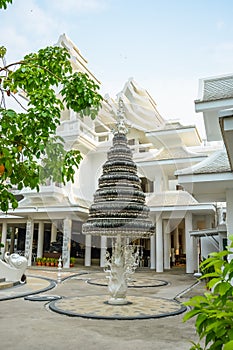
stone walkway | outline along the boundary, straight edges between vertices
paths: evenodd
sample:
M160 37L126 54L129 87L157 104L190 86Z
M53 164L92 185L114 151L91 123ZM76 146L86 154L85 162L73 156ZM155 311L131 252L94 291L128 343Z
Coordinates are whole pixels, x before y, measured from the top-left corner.
M107 287L107 280L105 274L100 272L93 274L82 274L65 279L63 283L65 288L69 290L77 286L77 290L83 289L82 295L77 296L65 297L50 304L50 310L71 316L102 319L115 319L122 320L164 317L178 314L183 312L187 309L174 299L172 300L155 296L157 289L167 286L168 282L157 279L154 273L148 271L147 275L144 273L136 273L133 279L129 283L128 294L130 295L127 298L128 304L124 305L111 305L107 302L109 298ZM94 295L88 295L92 291Z
M182 323L184 309L181 302L187 300L190 294L199 294L203 292L203 286L197 283L193 276L185 274L182 268L159 274L147 269L136 271L132 285L128 290L128 305L120 306L112 306L107 304L108 296L103 269L81 268L62 271L62 282L57 284L57 270L47 269L29 268L27 272L27 284L0 291L0 302L1 314L5 317L0 319L0 325L1 345L10 349L16 349L5 336L8 332L5 322L11 316L11 329L15 339L19 339L20 334L27 336L26 343L21 345L25 350L41 348L39 344L46 346L46 349L70 349L76 345L79 349L92 350L104 349L111 350L122 348L136 350L145 347L149 350L162 349L170 349L172 343L175 349L188 350L191 346L188 340L195 340L194 321ZM40 336L42 329L57 329L53 336L45 332L42 337ZM37 332L32 331L37 317L41 319L40 326ZM69 319L74 320L79 330L78 334L71 326ZM65 345L62 333L69 345ZM51 318L55 321L51 325ZM91 337L95 337L95 343ZM64 321L60 324L60 319ZM26 320L31 320L30 324ZM85 343L83 338L85 334Z

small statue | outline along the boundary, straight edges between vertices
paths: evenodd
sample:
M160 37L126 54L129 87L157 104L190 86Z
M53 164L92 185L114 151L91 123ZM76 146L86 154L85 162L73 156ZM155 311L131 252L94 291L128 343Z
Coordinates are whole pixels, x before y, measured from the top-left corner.
M4 256L5 261L1 260L0 261L0 276L1 278L5 278L6 281L14 281L12 282L18 281L24 283L26 282L25 270L26 270L28 263L27 258L16 253L10 254L7 251Z
M6 252L4 256L4 260L11 266L18 269L26 268L27 266L27 258L16 253L10 254L8 253L10 252Z

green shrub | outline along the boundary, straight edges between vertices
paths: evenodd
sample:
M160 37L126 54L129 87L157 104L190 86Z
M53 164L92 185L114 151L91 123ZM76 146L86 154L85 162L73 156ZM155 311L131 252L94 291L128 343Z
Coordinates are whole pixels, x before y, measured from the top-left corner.
M190 350L233 350L233 266L233 259L231 259L230 254L233 255L233 236L230 237L231 244L226 250L216 253L211 253L209 258L203 261L200 266L203 273L201 279L205 279L210 292L206 292L203 296L196 296L183 304L191 307L191 310L186 313L183 320L186 321L193 317L196 317L195 326L200 340L204 340L204 348L198 343L192 343L193 345Z

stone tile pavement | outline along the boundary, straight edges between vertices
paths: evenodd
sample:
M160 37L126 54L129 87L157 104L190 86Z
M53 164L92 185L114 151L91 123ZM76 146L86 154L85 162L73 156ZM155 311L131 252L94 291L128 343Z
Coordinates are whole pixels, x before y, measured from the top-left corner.
M197 340L193 320L183 323L183 313L172 314L171 309L175 306L181 307L176 301L182 302L193 295L203 293L205 287L201 284L196 284L196 278L186 274L182 268L176 268L161 274L156 273L147 269L142 269L136 272L134 276L139 288L132 287L128 289L128 299L135 307L131 309L129 304L127 308L126 317L121 319L114 319L110 318L102 319L98 317L106 313L104 301L108 298L107 288L104 284L104 275L101 268L83 268L62 270L62 282L57 284L57 270L32 268L27 270L27 283L4 291L0 291L0 308L1 312L0 325L1 346L10 349L21 348L26 349L70 349L75 348L88 350L109 349L107 350L124 349L170 349L187 350L191 347L190 340ZM162 311L167 308L166 317L152 318L133 317L134 315L145 314L145 308L149 313L153 307L158 314L161 307L161 301L167 302ZM147 287L142 284L148 281L166 281L167 285ZM52 304L57 308L69 312L62 313L53 312L49 306ZM29 294L40 300L31 300L24 297ZM87 317L92 313L98 314L96 318ZM3 294L14 297L3 300ZM51 301L54 296L63 298ZM70 317L80 314L84 317ZM78 304L81 300L85 301L82 305ZM71 308L75 315L69 314ZM136 299L140 303L134 305ZM119 309L117 312L122 315Z

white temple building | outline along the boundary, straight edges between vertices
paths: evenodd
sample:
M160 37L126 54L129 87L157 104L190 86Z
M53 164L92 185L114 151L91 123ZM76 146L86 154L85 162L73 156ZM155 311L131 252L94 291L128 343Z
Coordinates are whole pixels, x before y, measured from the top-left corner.
M202 112L204 120L207 138L208 141L222 141L222 148L198 164L188 168L177 171L179 183L181 184L201 202L212 202L221 203L222 209L220 213L216 227L197 232L193 231L193 236L199 237L212 236L219 242L219 250L223 249L227 244L227 236L233 234L233 139L233 74L200 79L198 99L195 102L196 112Z
M2 229L2 253L9 249L23 252L28 258L28 265L33 264L36 257L48 256L60 245L61 250L56 253L62 256L64 267L70 267L70 257L77 257L81 264L89 266L97 262L100 266L104 266L105 251L109 243L104 236L100 238L82 234L82 225L88 217L88 209L93 199L93 195L97 187L103 164L106 160L108 150L111 145L112 131L116 122L116 114L119 96L123 100L126 120L129 129L128 142L132 150L141 180L143 190L146 194L146 202L150 209L151 218L156 226L156 233L149 238L139 240L143 253L142 266L161 272L165 269L170 269L173 264L186 264L186 273L192 273L198 269L198 261L199 237L190 232L217 228L217 203L226 201L233 210L233 190L223 192L223 187L232 186L232 161L222 160L223 155L222 150L218 150L219 159L213 151L217 150L210 145L204 145L194 125L183 126L178 121L167 121L159 113L155 102L148 92L133 79L129 79L116 99L105 96L100 112L95 120L87 117L81 119L79 115L71 110L64 110L61 116L61 123L56 133L64 138L67 149L76 148L81 151L83 158L76 173L75 182L64 185L50 182L45 186L40 186L40 193L26 188L15 194L19 200L19 208L0 215L0 222ZM87 62L72 41L64 34L59 37L58 44L70 50L73 69L85 72L99 84L98 80L88 68ZM202 170L201 176L205 178L204 168L212 164L212 183L203 183L198 171ZM218 135L230 140L224 116L222 116ZM212 119L211 103L200 100L195 103L199 112L209 103L210 115ZM206 252L216 248L209 239L204 248ZM222 173L215 171L215 166L219 166L223 163ZM206 117L210 134L213 123ZM219 175L223 176L220 187ZM209 140L216 140L213 135ZM233 232L233 221L230 224ZM227 219L230 223L233 217Z

